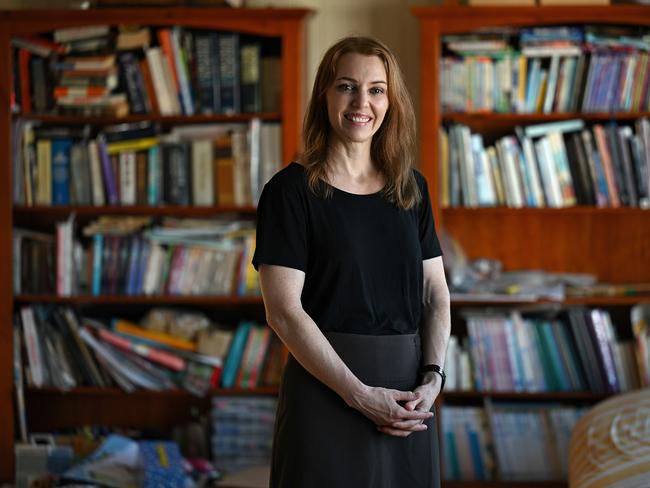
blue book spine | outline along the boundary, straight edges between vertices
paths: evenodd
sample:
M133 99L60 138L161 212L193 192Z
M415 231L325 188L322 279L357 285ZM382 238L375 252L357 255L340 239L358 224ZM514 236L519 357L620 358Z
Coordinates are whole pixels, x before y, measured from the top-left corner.
M136 283L134 287L134 294L139 295L143 293L143 282L145 274L147 271L147 266L150 250L150 245L149 241L142 240L140 244L140 250L139 255L138 266L136 274Z
M476 431L472 430L471 425L466 425L467 432L472 459L472 463L475 479L480 480L486 480L486 472L481 453L480 440Z
M71 139L53 139L51 146L52 182L52 205L68 205L70 202L70 154L72 143Z
M241 361L242 356L249 332L252 326L252 324L248 322L242 322L238 327L233 338L232 343L225 362L222 373L222 388L232 388L234 384Z
M137 272L139 264L139 257L141 245L141 241L139 237L133 236L131 242L128 269L127 290L126 288L127 295L135 295L135 290L137 279Z
M457 452L457 449L455 439L455 435L453 431L446 432L445 440L445 448L447 451L449 458L449 462L452 468L450 474L451 479L456 480L461 480L461 475Z
M102 170L104 178L105 187L107 200L110 205L119 205L119 196L116 182L106 144L105 138L100 135L97 140Z
M102 262L104 238L103 234L95 234L94 237L93 263L92 284L92 293L95 297L101 295L102 269Z
M543 339L546 343L550 361L550 365L553 370L558 386L561 391L570 391L570 386L568 382L568 373L565 371L563 363L559 353L559 347L553 335L551 322L546 321L541 324L541 331Z
M160 201L160 187L161 189L160 177L161 173L159 151L159 146L156 145L149 148L148 153L147 197L148 204L151 206L157 206Z

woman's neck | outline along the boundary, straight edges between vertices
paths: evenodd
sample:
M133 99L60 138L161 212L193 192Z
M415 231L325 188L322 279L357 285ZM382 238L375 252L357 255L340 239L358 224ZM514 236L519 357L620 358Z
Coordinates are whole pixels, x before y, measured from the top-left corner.
M330 149L328 157L328 173L346 178L350 178L354 180L367 178L377 174L377 170L372 161L369 144L335 144Z
M359 147L347 146L333 147L329 155L327 163L328 182L332 185L340 189L353 193L373 193L382 189L385 184L385 179L381 172L374 164L370 156L369 148L365 148Z

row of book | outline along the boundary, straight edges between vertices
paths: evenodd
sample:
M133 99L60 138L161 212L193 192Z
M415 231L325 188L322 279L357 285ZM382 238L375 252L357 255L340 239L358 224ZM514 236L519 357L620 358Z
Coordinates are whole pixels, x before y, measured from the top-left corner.
M221 470L228 472L234 472L252 466L270 463L273 428L275 419L277 399L273 397L252 396L248 397L229 397L215 396L212 400L211 420L212 424L212 452L215 465Z
M459 407L445 405L441 411L441 426L444 445L442 457L444 478L448 480L519 480L534 481L549 480L556 481L566 479L568 474L568 456L571 433L579 418L586 412L587 408L539 404L530 405L488 402L485 407Z
M636 38L627 31L613 33L615 28L589 26L583 27L559 27L525 29L516 34L456 35L443 37L444 46L451 54L441 59L441 103L443 110L450 112L465 112L482 111L512 113L647 111L650 106L650 73L649 58L650 44L643 36Z
M95 134L90 127L75 128L54 126L41 126L29 121L19 121L14 128L14 204L28 206L38 205L147 206L247 206L256 205L264 185L282 165L281 127L279 123L263 123L255 117L247 124L212 124L177 127L164 134L153 124L146 122L105 127Z
M149 327L134 323L123 319L100 320L78 315L72 308L40 305L22 306L15 317L14 338L18 364L22 364L24 383L31 388L51 387L66 390L81 386L106 387L117 386L128 392L138 389L159 390L184 389L193 394L203 396L215 388L237 388L278 387L282 368L287 357L285 349L268 327L244 321L235 328L217 328L210 322L191 338ZM181 317L187 327L188 313ZM190 315L192 321L197 322L196 315Z
M187 29L177 26L154 29L144 26L111 28L108 24L74 29L59 29L49 35L16 37L11 40L14 48L14 110L23 113L70 113L84 115L104 115L120 117L130 114L190 115L199 114L225 114L267 112L279 113L281 68L279 39L199 29Z
M648 355L647 307L636 305L632 316L636 319L634 340L628 340L613 323L610 313L600 309L569 308L558 315L540 313L523 316L520 311L502 312L488 312L468 311L466 319L468 336L463 343L454 335L449 342L446 365L450 390L465 390L517 392L590 391L597 393L618 393L650 385L647 373L650 367Z
M83 232L86 237L83 241L76 236L75 220L72 216L65 221L58 223L55 235L17 228L13 232L13 277L15 294L56 294L60 296L106 295L147 296L183 295L220 296L260 296L259 280L251 262L255 243L255 235L252 223L237 220L226 223L216 220L163 219L162 225L152 227L150 218L102 218L86 227ZM134 227L125 227L124 221L136 222Z
M480 133L472 133L470 127L460 124L453 124L440 130L440 155L441 201L443 206L477 207L482 206L533 207L566 207L576 205L588 205L600 207L650 207L650 122L646 117L636 120L634 127L615 123L595 124L589 129L581 119L545 123L515 128L515 134L497 138L493 145L487 145Z

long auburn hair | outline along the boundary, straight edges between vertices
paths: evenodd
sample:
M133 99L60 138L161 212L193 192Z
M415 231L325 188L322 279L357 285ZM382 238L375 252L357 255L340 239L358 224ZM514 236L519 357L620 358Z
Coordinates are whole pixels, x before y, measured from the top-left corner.
M414 160L414 149L416 125L413 105L396 58L382 42L370 37L352 36L341 39L326 52L318 68L310 100L303 124L303 139L304 149L301 155L301 161L305 167L309 187L312 192L327 198L332 194L331 186L321 184L327 180L327 162L331 132L326 95L335 78L338 61L344 54L353 53L370 56L377 56L383 62L387 75L387 93L389 105L382 124L373 137L371 144L371 157L373 162L382 173L386 180L386 185L383 190L384 196L402 209L409 209L420 201L422 196L412 171Z

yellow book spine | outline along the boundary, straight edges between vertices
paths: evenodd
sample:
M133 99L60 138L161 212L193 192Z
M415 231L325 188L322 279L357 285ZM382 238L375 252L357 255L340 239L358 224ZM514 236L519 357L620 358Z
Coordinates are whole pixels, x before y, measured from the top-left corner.
M161 332L148 330L138 326L131 322L121 319L115 321L114 326L115 331L150 340L183 350L195 352L197 348L196 344Z
M154 137L146 138L128 140L109 143L106 145L108 154L115 154L127 151L137 151L146 150L158 144L158 138Z
M518 103L517 112L521 113L525 111L524 109L525 105L526 97L527 73L527 58L521 54L519 57L519 68Z

